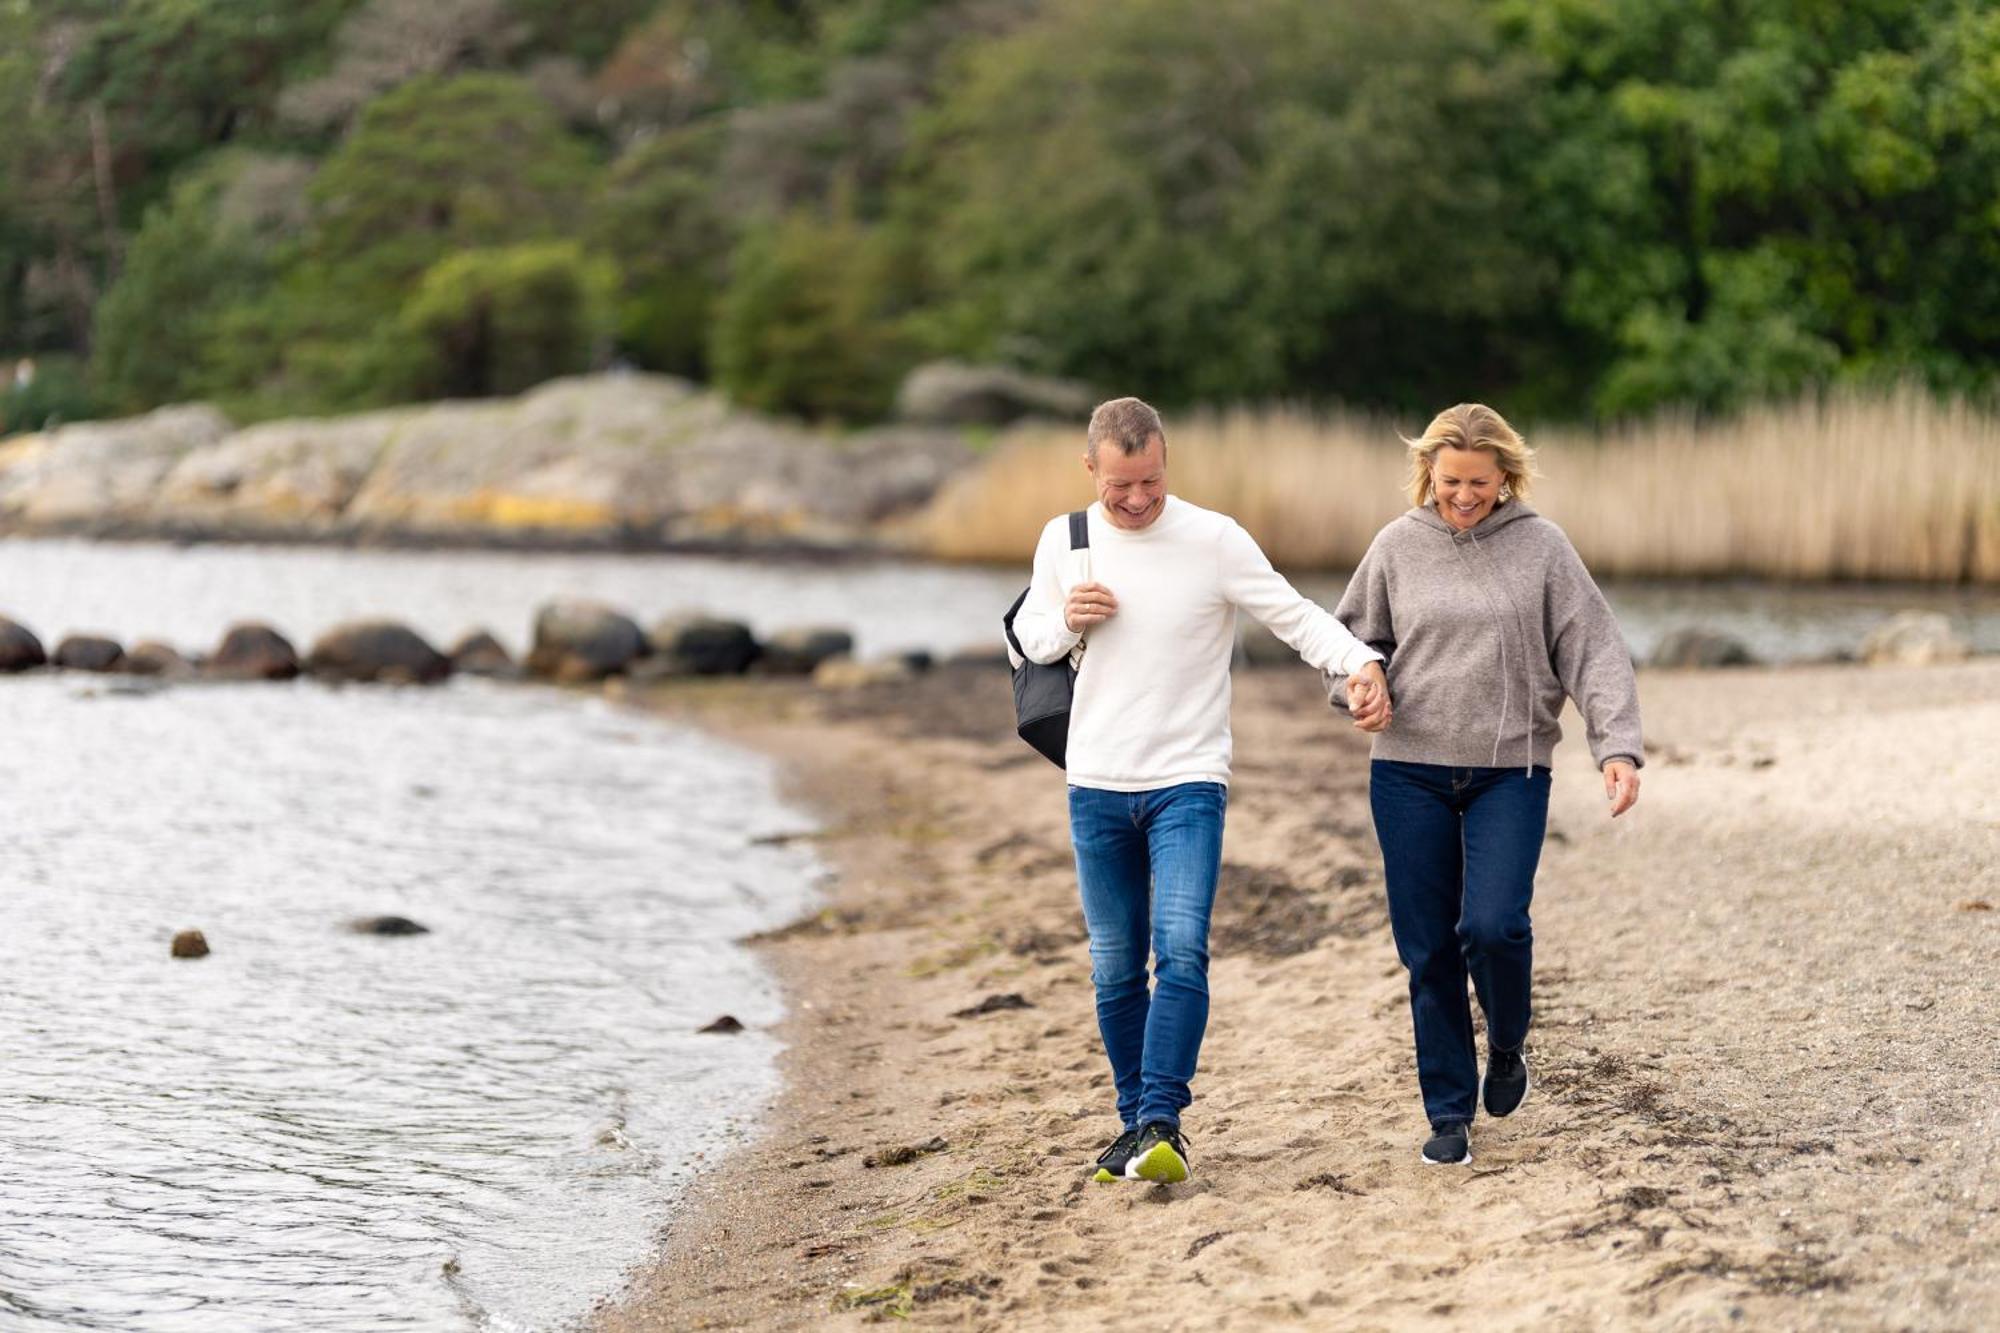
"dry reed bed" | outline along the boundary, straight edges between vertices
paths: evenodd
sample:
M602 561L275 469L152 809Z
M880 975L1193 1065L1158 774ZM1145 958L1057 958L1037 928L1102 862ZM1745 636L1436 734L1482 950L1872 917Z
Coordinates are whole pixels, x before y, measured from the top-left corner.
M1708 577L1746 575L1798 580L1848 579L2000 583L2000 417L1911 388L1870 396L1843 394L1751 411L1728 421L1705 423L1674 414L1596 434L1569 428L1527 433L1539 452L1535 507L1563 526L1594 571L1603 576ZM1288 569L1351 569L1377 528L1403 509L1406 461L1397 430L1414 433L1423 423L1271 409L1201 414L1169 422L1172 490L1192 501L1231 513ZM1008 434L985 464L948 485L914 526L915 544L937 559L1025 563L1047 518L1090 501L1091 491L1080 461L1080 432L1038 428Z

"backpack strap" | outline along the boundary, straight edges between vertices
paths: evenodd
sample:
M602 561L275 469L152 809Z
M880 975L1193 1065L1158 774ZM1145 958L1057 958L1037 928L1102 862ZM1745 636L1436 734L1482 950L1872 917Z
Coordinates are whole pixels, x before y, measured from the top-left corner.
M1070 512L1069 520L1071 550L1088 549L1089 543L1087 516L1088 510Z

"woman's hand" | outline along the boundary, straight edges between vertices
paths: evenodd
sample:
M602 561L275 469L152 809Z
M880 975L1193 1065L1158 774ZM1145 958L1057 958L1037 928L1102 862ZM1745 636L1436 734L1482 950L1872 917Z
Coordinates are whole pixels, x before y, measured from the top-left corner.
M1370 662L1348 679L1347 688L1349 709L1356 727L1365 732L1382 732L1390 724L1393 712L1385 675L1379 662Z
M1638 772L1632 764L1623 760L1613 760L1603 765L1603 774L1607 799L1610 803L1610 816L1614 818L1628 810L1636 803L1639 795L1640 784Z

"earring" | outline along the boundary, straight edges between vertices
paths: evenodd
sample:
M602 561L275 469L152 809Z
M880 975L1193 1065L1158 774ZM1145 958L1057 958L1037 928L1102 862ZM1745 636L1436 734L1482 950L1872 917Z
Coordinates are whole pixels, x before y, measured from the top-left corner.
M1511 487L1503 484L1498 493L1497 498L1499 502L1504 502L1512 499L1512 492Z

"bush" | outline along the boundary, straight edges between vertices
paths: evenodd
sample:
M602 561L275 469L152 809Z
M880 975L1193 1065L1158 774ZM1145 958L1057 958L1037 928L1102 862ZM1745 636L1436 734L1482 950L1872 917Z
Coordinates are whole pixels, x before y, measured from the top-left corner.
M98 404L91 391L80 360L70 356L54 355L37 359L30 384L16 388L11 379L0 382L0 436L20 432L35 432L98 415ZM1 363L11 370L13 362Z
M611 293L616 277L605 261L589 259L575 243L557 242L462 252L446 258L428 270L402 312L402 323L418 345L412 390L419 396L482 397L518 393L548 378L587 370L600 356L609 336Z
M803 212L750 229L736 252L729 286L721 298L712 334L711 357L718 383L740 402L761 410L852 421L880 418L912 356L897 322L884 307L890 284L885 251L876 239L849 218L828 220Z

